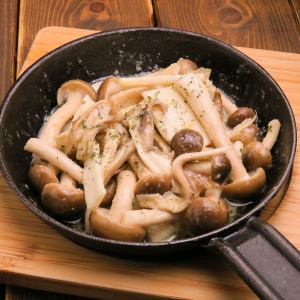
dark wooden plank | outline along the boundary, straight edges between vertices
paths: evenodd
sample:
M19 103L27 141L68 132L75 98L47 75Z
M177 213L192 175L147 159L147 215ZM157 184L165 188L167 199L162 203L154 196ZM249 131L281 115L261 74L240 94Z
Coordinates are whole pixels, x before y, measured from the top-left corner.
M5 300L42 300L40 299L47 300L87 300L91 298L86 298L60 294L34 290L20 287L12 286L8 286L6 291Z
M15 73L15 67L16 45L17 28L18 10L18 0L12 0L6 1L0 0L0 26L1 30L0 49L1 57L0 62L0 104L8 89L13 82Z
M211 0L190 0L186 1L170 0L154 0L154 5L157 24L160 26L184 29L206 34L219 39L236 46L240 46L300 53L299 34L292 10L288 0ZM299 4L299 0L294 0L294 2Z
M105 30L126 27L153 26L153 13L151 0L113 0L115 1L106 0L97 1L85 0L20 0L19 34L18 45L18 70L21 67L27 53L35 35L42 27L54 25L55 26L61 26L99 30Z
M294 16L298 27L299 33L299 40L300 38L300 0L289 0L291 6L294 13Z

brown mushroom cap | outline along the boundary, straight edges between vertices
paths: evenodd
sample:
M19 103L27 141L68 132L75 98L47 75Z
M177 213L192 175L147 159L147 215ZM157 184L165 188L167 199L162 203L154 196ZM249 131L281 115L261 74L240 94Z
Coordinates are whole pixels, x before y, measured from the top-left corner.
M111 179L106 186L106 193L101 203L101 206L109 206L111 204L112 200L113 199L116 192L116 181L113 179Z
M171 177L170 175L158 174L151 174L153 173L143 176L137 183L135 189L135 194L153 194L158 193L162 195L171 189Z
M50 183L44 186L41 196L41 203L47 212L54 217L67 220L76 218L82 215L86 208L85 199L83 190L75 188L71 186L65 186L60 184L54 183Z
M256 169L259 167L267 167L271 165L272 161L272 156L270 150L264 146L264 144L260 142L253 142L249 144L244 148L243 157L243 162L245 165L247 169L251 171Z
M224 153L223 154L215 155L212 157L211 164L211 178L216 182L221 183L226 179L229 174L231 170L231 165L230 161Z
M203 140L202 136L198 131L189 129L183 129L179 131L172 137L170 144L171 148L174 152L176 157L182 154L186 153L195 152L199 152L202 150L203 146Z
M262 191L266 184L266 175L264 169L260 168L259 168L254 171L249 173L250 177L248 178L233 182L222 186L222 190L225 195L235 198L247 198L258 194Z
M96 101L97 97L96 93L92 87L91 85L84 81L77 79L73 80L70 80L61 85L61 86L58 90L57 95L57 99L58 105L62 105L67 99L70 92L77 92L82 93L83 96L87 95L91 96L89 97L95 101Z
M32 166L29 171L29 177L31 182L35 189L39 192L43 190L44 186L50 183L59 183L59 182L53 169L45 165L42 165L38 164L33 166Z
M90 227L93 234L100 237L116 240L138 242L143 240L145 236L146 232L143 228L139 226L125 225L117 221L110 218L109 213L105 213L103 209L94 209L90 215Z
M97 98L98 102L100 100L107 99L112 95L121 91L122 89L117 78L115 77L110 77L103 80L103 81L99 88L97 92Z
M255 112L253 109L246 107L240 107L229 116L227 121L227 125L232 128L243 122L245 119L252 118L255 116Z
M190 205L186 211L184 216L187 223L190 229L194 232L198 234L202 234L224 226L228 220L228 209L226 204L223 199L215 199L204 197L194 197Z
M177 63L180 67L180 69L179 73L182 74L190 73L192 71L197 69L198 67L196 63L191 60L181 58L183 59L179 59Z
M231 139L232 142L239 141L241 141L244 145L245 146L250 143L254 141L261 141L262 139L261 131L260 130L255 124L252 124L247 127L241 130L238 134L234 135Z

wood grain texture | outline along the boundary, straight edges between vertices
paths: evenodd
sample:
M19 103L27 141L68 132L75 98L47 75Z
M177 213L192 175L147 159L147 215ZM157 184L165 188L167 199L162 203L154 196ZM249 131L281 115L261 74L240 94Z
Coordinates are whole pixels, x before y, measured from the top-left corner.
M105 30L126 27L153 26L153 13L151 0L116 0L112 1L108 0L46 0L20 0L19 32L18 39L18 71L24 61L25 57L34 38L38 31L43 27L52 25L59 26L72 27L99 30Z
M1 30L0 45L0 51L1 55L0 62L0 103L14 80L15 72L16 41L17 31L18 0L12 0L8 1L0 1L0 26Z
M0 176L0 281L21 286L104 299L149 299L155 296L159 298L188 299L214 299L218 300L239 299L256 299L256 297L224 260L209 253L201 251L198 256L193 256L171 259L164 261L152 261L117 258L95 252L84 248L64 238L30 212L15 196ZM266 68L278 82L291 102L296 118L298 128L300 129L300 104L299 100L300 88L300 55L255 49L239 48ZM288 193L278 209L268 221L289 239L300 250L300 203L298 199L300 190L300 152L298 150L294 166L293 175ZM35 40L28 57L32 62L65 41L92 33L92 31L67 28L50 27L43 30Z
M91 298L86 298L73 296L54 293L39 291L36 290L19 287L13 286L8 286L6 290L5 299L6 300L59 300L87 300Z
M298 0L289 0L291 7L293 11L294 15L298 28L299 33L300 35L300 1Z
M193 0L184 1L170 0L154 0L154 4L156 19L159 26L176 28L189 30L209 35L234 45L239 46L300 53L300 48L299 33L288 0Z

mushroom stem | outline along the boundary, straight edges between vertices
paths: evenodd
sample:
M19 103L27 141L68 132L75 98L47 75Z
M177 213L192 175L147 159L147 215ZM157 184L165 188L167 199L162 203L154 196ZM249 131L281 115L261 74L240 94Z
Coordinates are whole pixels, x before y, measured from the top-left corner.
M24 150L37 154L40 158L46 160L51 164L61 170L65 172L75 179L77 182L82 183L83 181L82 175L83 169L72 160L65 155L64 153L45 142L39 139L35 138L30 138L25 145Z
M145 176L146 175L150 175L151 173L149 169L147 167L139 157L136 153L133 153L130 157L128 161L129 164L134 171L137 176L139 179Z
M117 177L117 187L115 196L112 201L112 203L109 214L110 214L111 218L115 220L120 221L122 216L125 211L128 211L132 209L132 204L134 197L134 190L136 182L136 178L134 173L130 171L124 170L119 173Z
M243 151L244 147L243 143L239 141L236 141L234 144L234 148L240 158L242 158Z
M262 142L267 149L270 150L272 149L277 140L277 136L278 137L281 125L279 121L280 120L274 119L268 123L268 129L267 133Z
M206 87L203 82L193 75L186 75L176 82L175 86L183 96L185 96L189 104L202 124L205 130L208 134L216 147L223 147L232 145L226 133L224 125L221 120L217 110ZM226 154L231 163L232 168L230 176L233 181L243 178L250 178L241 160L237 155L235 150L231 147L227 147Z
M76 187L76 181L70 176L68 174L63 172L61 175L60 180L60 184L65 186L72 187Z
M229 98L228 96L227 96L223 93L221 93L222 103L224 108L228 115L230 115L235 112L238 108Z
M211 162L210 160L206 160L206 161L193 162L189 162L185 164L185 168L195 173L199 173L206 176L210 176L211 174Z
M179 156L173 161L172 168L172 173L174 178L176 179L183 189L184 195L186 198L191 199L193 195L193 193L190 187L189 181L187 179L184 173L183 166L186 162L196 160L203 160L208 159L215 155L227 152L228 147L222 147L224 148L219 148L212 150L199 152L189 153L183 154Z

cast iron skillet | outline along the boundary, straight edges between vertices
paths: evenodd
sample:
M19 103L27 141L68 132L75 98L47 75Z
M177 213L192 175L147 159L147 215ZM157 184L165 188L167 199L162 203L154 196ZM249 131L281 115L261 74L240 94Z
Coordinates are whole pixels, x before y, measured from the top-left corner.
M289 182L296 146L296 129L294 117L290 106L282 91L266 71L242 53L219 41L202 35L176 30L153 28L119 30L95 34L72 42L46 55L26 71L15 83L5 98L1 109L0 122L0 153L1 169L5 178L12 189L18 196L32 211L67 237L85 246L110 253L150 256L168 254L186 250L197 249L201 246L215 248L229 260L252 289L261 297L268 299L296 299L300 294L299 276L300 264L299 253L285 238L272 227L257 217L262 208L276 196L283 197ZM164 67L176 61L181 57L187 57L201 65L212 69L212 78L215 84L235 100L239 106L249 106L257 110L262 127L274 118L278 118L282 124L281 134L273 152L274 161L272 169L267 172L267 186L262 196L253 200L254 204L248 212L233 223L212 232L191 238L163 243L140 243L122 242L93 237L66 226L48 216L39 206L39 196L29 186L27 174L31 158L30 154L22 150L28 138L36 136L43 122L43 118L55 106L56 92L60 85L67 80L78 78L89 82L101 77L113 74L125 75L136 74L137 70L148 71L157 65Z

